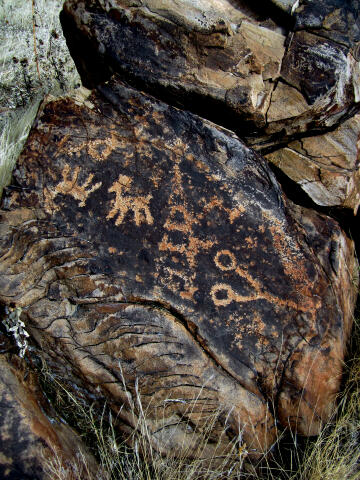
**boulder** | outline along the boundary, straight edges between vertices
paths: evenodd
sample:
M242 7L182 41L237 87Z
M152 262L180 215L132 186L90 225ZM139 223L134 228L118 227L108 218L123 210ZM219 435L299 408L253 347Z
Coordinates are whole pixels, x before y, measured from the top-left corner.
M88 470L95 474L98 469L95 459L89 454L80 437L60 418L56 414L43 394L35 372L17 355L1 353L0 358L0 477L4 480L43 480L53 478L54 468L65 479L80 478L86 480ZM1 344L5 342L0 334Z
M84 91L75 98L48 99L42 106L14 173L16 186L5 193L1 215L0 256L0 302L23 308L23 320L39 348L43 349L68 382L81 382L90 400L106 397L128 434L136 430L145 411L149 439L160 452L188 450L193 456L205 430L210 441L202 454L206 457L226 451L230 438L238 438L252 457L267 451L277 437L278 429L287 426L304 435L315 435L331 414L340 383L346 344L351 327L355 297L357 268L353 245L334 220L298 206L286 199L265 160L229 131L186 111L181 111L123 83L117 75L91 93ZM126 14L142 17L138 6ZM115 21L123 17L116 6ZM89 17L98 13L100 7L94 7Z
M281 7L274 10L266 7L272 2L265 2L264 8L252 6L250 2L234 2L230 0L184 0L180 2L173 0L87 0L82 2L67 0L61 15L62 24L67 42L85 86L92 87L117 72L127 81L169 103L189 110L233 130L250 145L261 151L267 151L300 135L328 130L355 113L359 106L360 67L357 59L358 23L359 9L358 2L344 2L333 0L299 2L280 0L271 3ZM283 14L289 19L287 25L283 25ZM314 15L319 25L312 22Z

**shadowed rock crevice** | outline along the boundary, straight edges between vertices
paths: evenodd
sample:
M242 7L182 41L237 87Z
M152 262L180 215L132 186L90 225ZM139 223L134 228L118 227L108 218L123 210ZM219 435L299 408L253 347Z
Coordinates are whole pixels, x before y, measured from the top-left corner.
M320 206L314 202L297 183L290 178L278 167L274 164L270 163L270 167L278 181L286 197L298 205L308 209L313 209L324 215L331 217L337 222L348 237L354 241L358 259L360 254L360 237L358 229L359 211L355 216L353 211L341 208Z

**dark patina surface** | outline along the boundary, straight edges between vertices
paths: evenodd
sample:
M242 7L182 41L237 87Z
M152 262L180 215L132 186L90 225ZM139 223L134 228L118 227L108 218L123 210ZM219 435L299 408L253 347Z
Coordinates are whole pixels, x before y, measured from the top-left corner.
M68 378L82 378L91 397L105 395L128 429L136 428L136 416L131 408L138 393L144 401L155 446L160 449L195 444L209 413L221 408L228 412L229 437L241 430L243 439L254 453L263 451L275 440L274 413L281 423L305 434L315 434L330 414L334 397L339 388L344 351L350 328L354 301L352 284L353 246L333 220L287 202L265 161L228 131L185 111L178 110L123 84L116 76L81 102L68 98L45 101L14 173L19 188L9 191L3 200L0 281L0 300L5 303L23 306L23 314L33 336ZM223 431L223 418L214 423L213 439ZM185 417L192 426L190 431L178 421Z

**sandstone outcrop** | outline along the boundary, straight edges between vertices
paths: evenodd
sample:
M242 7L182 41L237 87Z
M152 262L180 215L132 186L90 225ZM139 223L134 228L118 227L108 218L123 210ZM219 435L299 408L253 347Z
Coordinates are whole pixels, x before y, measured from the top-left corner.
M284 196L265 160L242 143L234 134L192 114L170 106L127 85L116 76L81 100L69 98L45 101L14 172L18 188L5 194L1 216L0 301L21 306L28 331L70 383L80 381L91 399L105 397L124 423L123 428L128 434L138 428L137 396L142 400L153 445L163 452L185 445L193 451L212 411L222 411L209 436L215 442L222 438L221 450L226 451L228 438L220 435L227 421L226 437L239 434L253 457L267 450L276 438L278 426L289 427L302 434L315 435L330 415L340 383L346 342L350 332L355 295L354 279L356 274L353 245L334 220L290 203ZM210 442L204 456L213 454L214 443Z
M86 459L85 464L95 473L97 469L96 461L88 452L79 436L59 418L51 407L48 401L43 395L35 373L31 371L25 361L13 354L0 353L0 479L23 480L40 480L54 478L49 472L49 465L52 461L59 474L64 471L69 474L65 478L69 480L79 478L75 473L80 474L82 479L87 480L86 472L80 468L76 472L76 465L81 465L81 459ZM3 335L0 333L0 341L3 347Z

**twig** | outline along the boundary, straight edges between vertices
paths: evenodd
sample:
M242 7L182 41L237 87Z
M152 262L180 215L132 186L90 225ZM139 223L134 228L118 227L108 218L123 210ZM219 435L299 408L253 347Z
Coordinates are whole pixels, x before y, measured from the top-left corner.
M36 34L35 15L35 0L32 0L32 10L33 30L33 37L34 49L35 59L37 70L38 75L40 83L41 83L41 79L39 67L37 51L36 44Z

